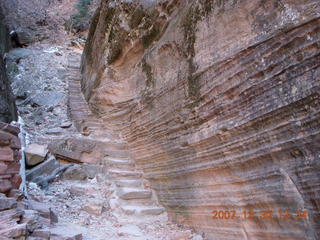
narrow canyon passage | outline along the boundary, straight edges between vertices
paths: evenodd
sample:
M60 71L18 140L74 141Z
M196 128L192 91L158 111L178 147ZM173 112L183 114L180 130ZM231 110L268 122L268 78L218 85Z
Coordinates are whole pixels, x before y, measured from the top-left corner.
M41 240L275 240L320 240L320 5L319 0L222 0L40 0L0 0L0 240L16 239Z

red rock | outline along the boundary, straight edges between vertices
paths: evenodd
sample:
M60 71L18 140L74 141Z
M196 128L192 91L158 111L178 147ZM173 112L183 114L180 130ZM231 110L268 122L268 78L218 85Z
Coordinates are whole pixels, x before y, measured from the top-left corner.
M19 174L15 174L12 178L11 183L12 181L12 187L16 189L19 188L20 185L22 181L21 176Z
M39 213L37 211L31 210L24 210L24 215L23 213L22 220L21 219L20 223L25 223L29 232L34 232L35 230L36 229L42 227L42 225L40 221L39 220Z
M20 131L19 127L13 126L9 124L1 123L0 124L0 128L1 130L12 134L16 136L19 136L17 135L21 132Z
M0 162L0 175L6 173L6 171L8 167L6 164Z
M46 224L47 225L53 224L58 222L58 218L56 214L52 211L50 207L49 207L44 203L39 202L35 201L29 200L29 203L30 209L37 211L43 219L42 222L43 220Z
M11 189L8 195L8 196L17 200L20 201L24 199L24 196L21 190L17 189Z
M11 163L8 163L7 167L7 171L6 169L5 174L15 174L19 173L20 169L20 163L13 162L9 162ZM1 169L1 164L0 167ZM1 174L1 170L0 172Z
M99 163L99 161L104 155L104 145L105 143L98 141L94 139L88 139L81 137L76 137L70 138L64 140L52 142L49 146L50 152L60 159L72 162L81 163L86 163L95 164Z
M245 207L254 207L256 211L285 209L308 208L312 214L320 212L318 184L320 180L319 164L320 140L320 67L319 0L261 1L196 1L149 1L148 11L141 7L146 1L127 1L126 7L111 6L108 1L102 1L99 11L93 21L87 41L82 60L82 73L81 84L82 93L92 109L103 116L103 124L99 129L108 135L119 134L128 144L131 158L149 180L159 199L167 209L171 218L179 223L194 227L200 233L204 232L208 239L318 239L320 235L320 223L311 218L305 221L281 221L278 217L265 222L260 219L213 219L212 211L236 211L241 214ZM143 20L132 17L137 6L143 14ZM123 23L112 25L107 19L111 16L114 22ZM105 34L107 28L112 28L113 35ZM75 113L71 116L80 121L80 115Z
M13 136L11 134L3 132L4 131L0 131L0 146L7 146L9 145L11 140Z
M13 153L14 153L14 159L15 161L19 161L21 159L22 155L21 151L20 151L17 149L15 149Z
M13 155L13 150L9 148L2 148L4 149L0 149L0 161L12 161L14 160Z
M12 185L10 181L8 180L1 180L0 178L0 193L5 193L11 189L12 187Z
M14 137L11 139L10 146L12 149L20 149L21 147L21 142L19 138L20 137Z
M27 232L26 225L27 224L21 224L14 226L1 230L0 231L0 236L9 238L10 239L21 239L25 237Z
M10 174L3 174L5 175L0 175L0 179L11 179L12 175Z

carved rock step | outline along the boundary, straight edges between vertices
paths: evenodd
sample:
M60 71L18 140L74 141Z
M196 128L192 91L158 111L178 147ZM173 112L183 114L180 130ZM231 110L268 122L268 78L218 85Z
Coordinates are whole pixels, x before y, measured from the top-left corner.
M120 180L116 181L116 186L119 187L141 187L143 185L143 181L141 180Z
M79 86L81 77L80 74L75 73L71 73L71 71L67 76L69 84L70 86L71 82L73 84L78 84L77 88Z
M151 197L152 198L138 199L122 199L118 198L117 200L118 206L146 206L150 207L154 206L158 206L158 203Z
M121 169L124 170L133 170L134 168L134 163L127 159L121 159L109 157L105 157L103 160L105 166Z
M80 69L80 65L78 64L73 64L71 63L67 65L67 68L76 69Z
M128 215L158 215L164 212L166 210L162 207L158 206L121 206L121 210Z
M118 188L117 190L117 194L120 199L128 200L131 199L146 199L151 198L152 194L153 193L149 190L147 190L139 188Z
M115 158L121 158L128 159L129 157L129 151L125 150L106 150L105 152L105 156L109 156Z
M109 174L113 177L117 179L138 179L142 177L142 173L140 172L127 171L123 170L114 169L110 169L109 172Z

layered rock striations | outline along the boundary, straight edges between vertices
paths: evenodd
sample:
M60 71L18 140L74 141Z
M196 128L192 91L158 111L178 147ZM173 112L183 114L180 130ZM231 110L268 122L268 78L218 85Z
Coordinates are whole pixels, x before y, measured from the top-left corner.
M18 189L21 183L21 178L19 173L20 169L20 164L19 160L21 159L21 151L20 153L21 144L18 135L20 131L18 127L7 124L0 122L0 193L9 194L12 189Z
M267 1L233 0L215 1L195 0L141 1L103 1L93 19L82 61L82 90L93 111L104 121L105 131L118 132L128 143L132 158L156 191L160 202L168 211L172 219L204 233L208 239L320 239L319 206L319 163L320 123L319 118L320 54L320 4L318 0L273 0ZM234 211L241 218L214 219L214 211ZM280 210L289 212L290 219L278 215ZM271 211L272 217L265 217L264 211ZM253 210L254 217L242 212ZM303 218L300 213L306 210L309 215Z

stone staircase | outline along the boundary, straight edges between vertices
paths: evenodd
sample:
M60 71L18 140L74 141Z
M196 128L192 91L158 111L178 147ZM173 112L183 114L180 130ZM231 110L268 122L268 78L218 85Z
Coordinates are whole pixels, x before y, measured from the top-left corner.
M130 154L125 142L122 141L117 134L112 133L103 127L103 121L97 118L91 111L81 91L81 78L80 67L81 53L74 53L68 57L68 82L69 90L68 105L70 117L74 122L77 129L83 136L91 137L105 141L117 142L117 148L110 148L105 150L105 157L100 160L100 164L106 169L106 173L110 178L115 191L110 201L110 206L116 213L135 216L156 216L164 213L165 209L158 205L156 197L152 190L148 186L148 182L143 179L143 173L137 170L135 164L130 158Z
M114 184L115 192L110 202L111 208L116 209L121 209L122 212L128 215L137 215L141 216L150 215L158 215L164 212L166 210L157 204L157 200L155 195L152 190L148 187L148 183L143 178L143 173L139 171L135 168L135 164L130 160L129 151L106 151L106 156L102 160L102 164L107 167L109 175L111 179Z
M80 133L85 136L92 136L96 138L102 138L106 140L115 137L107 134L102 130L104 129L102 120L95 117L91 111L82 93L81 88L81 75L80 71L81 53L74 52L68 58L68 77L68 88L69 92L68 101L68 110L70 117L74 122L75 126Z

